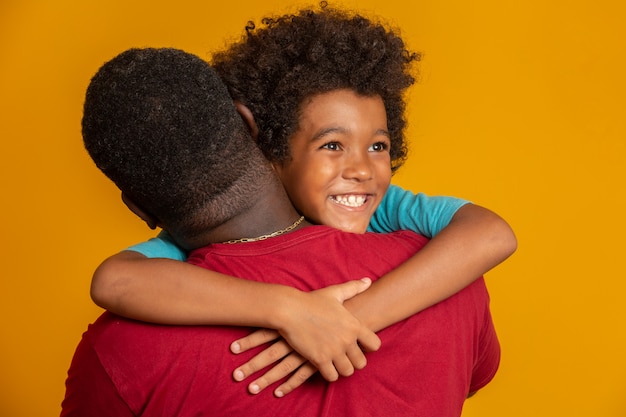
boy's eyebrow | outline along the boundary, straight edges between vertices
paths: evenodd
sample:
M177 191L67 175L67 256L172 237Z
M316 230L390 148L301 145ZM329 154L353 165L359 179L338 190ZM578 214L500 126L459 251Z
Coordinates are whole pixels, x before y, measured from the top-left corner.
M315 134L311 139L312 142L323 139L326 136L335 133L347 133L348 129L341 127L331 127L322 129ZM372 136L383 135L390 139L390 135L387 129L377 129Z
M322 139L326 136L335 133L346 133L347 129L340 127L327 127L329 128L324 128L320 130L312 137L311 141L313 142Z
M375 135L383 135L387 137L388 138L390 138L390 135L388 130L386 129L378 129L375 133Z

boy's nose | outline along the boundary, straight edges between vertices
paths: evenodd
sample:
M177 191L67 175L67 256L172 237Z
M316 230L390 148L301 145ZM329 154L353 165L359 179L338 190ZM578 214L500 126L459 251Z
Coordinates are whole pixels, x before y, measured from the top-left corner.
M364 155L360 152L356 153L353 153L348 156L343 170L343 177L350 180L365 181L369 180L373 178L373 170L368 155Z

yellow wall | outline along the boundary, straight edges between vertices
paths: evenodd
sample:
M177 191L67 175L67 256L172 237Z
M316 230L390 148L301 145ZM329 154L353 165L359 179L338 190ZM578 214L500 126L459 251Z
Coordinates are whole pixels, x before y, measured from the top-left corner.
M358 0L363 10L376 12L399 27L411 46L424 52L422 83L414 88L410 103L411 160L394 181L415 190L466 197L501 214L512 224L520 240L519 250L509 261L487 275L503 350L502 367L494 382L467 403L463 416L626 416L626 320L624 263L626 154L625 11L620 0L523 1L477 0L438 1ZM0 5L0 103L2 250L2 274L0 284L0 417L57 415L63 394L66 369L83 329L100 313L87 296L90 274L103 257L152 234L121 205L117 191L92 165L82 147L79 126L83 94L90 77L103 62L130 46L175 46L204 56L239 34L246 20L284 9L287 2L244 0L235 2L189 1L71 1L1 0Z

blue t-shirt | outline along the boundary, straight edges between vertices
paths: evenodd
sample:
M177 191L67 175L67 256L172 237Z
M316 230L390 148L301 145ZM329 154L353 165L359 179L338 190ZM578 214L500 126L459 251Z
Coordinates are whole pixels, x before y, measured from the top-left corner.
M373 216L367 230L371 232L387 233L398 230L410 230L429 238L436 236L439 232L449 224L452 218L459 208L468 203L468 201L452 197L442 196L430 197L422 193L415 194L397 186L391 185ZM166 232L161 232L158 236L142 243L132 246L127 249L138 252L149 258L168 258L185 262L187 255L182 249L178 247Z

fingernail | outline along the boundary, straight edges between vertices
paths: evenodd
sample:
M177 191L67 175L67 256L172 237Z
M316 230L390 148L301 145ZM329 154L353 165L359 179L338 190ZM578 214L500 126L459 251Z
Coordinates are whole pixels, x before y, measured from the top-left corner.
M253 394L256 394L260 391L260 387L256 384L251 384L249 387L249 391Z
M244 374L241 370L237 369L238 370L235 370L233 375L235 380L238 381L242 381L244 378Z
M279 398L283 397L284 395L283 391L277 390L275 392L275 396Z
M233 342L231 345L231 352L235 353L239 353L241 348L238 342Z

